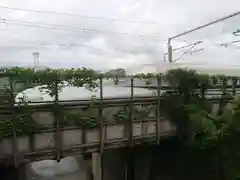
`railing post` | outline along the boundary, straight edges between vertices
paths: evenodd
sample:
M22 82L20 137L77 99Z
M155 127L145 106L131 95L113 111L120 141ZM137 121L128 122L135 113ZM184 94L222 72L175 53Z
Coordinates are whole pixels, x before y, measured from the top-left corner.
M132 120L133 116L133 112L132 114L133 109L133 105L134 91L134 79L135 78L131 77L131 97L130 95L131 100L129 106L129 115L128 128L129 126L128 130L129 128L128 137L128 143L130 144L128 144L131 148L133 145L133 121L132 123L133 119Z
M160 119L161 121L160 113L161 97L161 90L160 92L161 88L162 80L162 76L157 75L157 101L156 116L157 114L156 123L156 140L158 145L160 142Z
M11 74L9 79L10 89L11 102L12 116L12 120L11 118L12 124L12 151L13 163L14 167L17 167L18 164L17 157L18 152L17 141L16 126L15 122L16 118L17 114L16 116L15 98L14 93L13 80Z
M59 111L59 102L58 104L59 98L59 93L58 88L59 84L57 83L59 83L58 74L56 75L56 79L54 83L55 83L54 86L54 93L55 97L54 106L54 115L56 123L56 138L55 136L56 142L56 160L59 162L61 158L62 141L60 129L60 118L59 113L61 113L57 111Z
M133 126L132 121L133 113L132 115L133 106L134 90L133 88L134 84L134 80L132 76L131 79L131 93L130 100L131 100L129 104L129 118L127 123L128 135L128 145L126 153L127 153L126 156L127 156L125 166L125 180L133 180L134 178L134 161L133 144Z
M232 78L232 95L235 96L236 94L236 86L238 79L236 78Z
M200 90L202 101L206 100L205 99L205 91L206 89L204 85L200 85Z
M102 171L103 167L102 164L102 155L99 153L92 153L92 168L93 180L103 180L102 175Z
M105 137L104 139L105 131L105 124L103 116L103 76L100 76L100 103L99 110L100 124L99 129L100 127L99 131L100 137L100 157L101 165L100 163L101 169L100 173L101 178L99 179L103 180L104 171L103 167L104 167L103 163L104 147L104 141Z

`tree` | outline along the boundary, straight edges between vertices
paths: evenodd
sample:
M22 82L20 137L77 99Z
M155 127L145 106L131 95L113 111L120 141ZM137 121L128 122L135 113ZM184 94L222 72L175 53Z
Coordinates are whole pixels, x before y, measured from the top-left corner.
M126 73L124 69L120 68L116 69L113 69L103 74L106 76L126 76Z
M167 94L164 106L166 105L169 117L174 121L175 121L178 127L178 136L180 137L181 145L179 164L179 177L186 178L185 175L190 174L188 169L188 171L184 173L184 165L194 171L196 176L187 178L202 179L217 179L228 180L236 178L239 174L239 167L234 159L239 159L238 155L240 151L238 140L240 129L240 98L237 98L233 101L227 104L226 103L225 99L228 95L226 91L226 83L229 77L219 76L210 78L209 76L197 74L196 72L189 70L178 69L167 72L166 79L168 80L169 84L175 87L175 91ZM211 107L212 103L205 100L203 93L205 89L214 85L215 83L210 79L214 79L222 84L222 96L219 107L220 107L218 114L212 114ZM197 88L202 89L202 94L196 91ZM207 176L211 173L211 177Z

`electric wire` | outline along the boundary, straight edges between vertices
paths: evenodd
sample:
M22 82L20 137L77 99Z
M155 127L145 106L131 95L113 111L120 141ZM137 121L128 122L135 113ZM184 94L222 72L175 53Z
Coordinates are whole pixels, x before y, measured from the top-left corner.
M4 6L1 5L0 7L1 9L5 9L19 11L33 12L38 13L46 14L59 15L75 17L84 18L96 19L100 20L104 20L114 22L116 21L129 23L142 24L150 24L154 25L159 24L156 22L148 22L150 21L144 22L132 20L126 20L114 18L109 18L97 16L92 16L77 14L61 12L57 12L44 10L28 9L24 8L18 8L14 7Z
M129 36L148 40L159 41L160 39L156 37L152 37L141 35L136 35L128 33L117 32L111 31L105 31L93 29L85 28L81 28L69 26L67 26L55 24L42 23L26 21L21 21L17 20L7 19L2 18L1 21L2 24L8 24L20 26L25 26L29 27L42 28L53 29L60 30L77 32L86 33L86 32L104 34L110 34L118 36Z
M187 50L185 51L178 57L174 60L173 59L173 63L174 63L185 55L189 53L189 51L190 51L198 44L195 44Z

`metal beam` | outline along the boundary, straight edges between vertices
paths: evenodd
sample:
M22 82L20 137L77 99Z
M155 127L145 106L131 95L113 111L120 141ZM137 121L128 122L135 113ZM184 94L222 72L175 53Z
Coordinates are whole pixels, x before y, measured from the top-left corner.
M233 35L236 36L240 36L240 29L237 29L234 33L233 31Z
M171 37L168 39L174 39L187 34L198 30L214 24L225 20L231 18L235 16L240 15L240 11L238 11L229 15L216 20L203 25L197 27L186 31L184 32Z
M186 48L190 46L196 45L202 43L202 41L198 41L194 43L193 43L183 46L182 46L178 48L172 49L172 52L182 49ZM163 54L165 55L169 54L167 53Z

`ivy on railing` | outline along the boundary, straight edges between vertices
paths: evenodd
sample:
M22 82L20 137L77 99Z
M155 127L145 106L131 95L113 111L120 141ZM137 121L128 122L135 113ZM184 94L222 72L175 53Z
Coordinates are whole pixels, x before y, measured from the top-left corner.
M114 84L119 84L119 79L124 77L129 78L136 78L145 81L146 86L153 84L154 80L157 76L161 76L161 78L175 89L175 94L180 92L181 94L192 92L199 87L202 91L202 95L209 87L213 87L218 84L223 84L225 92L226 88L228 77L224 76L212 76L199 74L193 70L180 69L170 70L165 74L154 74L150 73L146 74L137 74L133 76L126 76L115 74L111 78L109 74L103 74L87 68L71 69L50 69L35 71L33 69L19 68L12 68L3 70L1 76L10 76L14 85L21 83L23 85L22 90L31 87L39 86L40 90L47 92L50 96L55 97L65 87L71 85L77 87L84 87L91 91L93 91L99 88L99 78L113 79ZM88 108L83 111L73 114L65 114L66 117L62 123L70 123L70 122L83 128L95 128L100 124L97 116L93 109L94 99ZM26 134L37 131L42 128L32 118L31 110L28 110L25 114L16 118L18 132L21 133ZM114 114L114 119L118 122L126 122L129 118L129 107L121 108ZM143 108L133 108L132 119L139 119L144 117L148 118L150 111L148 106ZM9 130L8 130L12 122L3 120L0 120L0 138L11 134ZM9 96L10 90L9 88L5 90ZM237 85L237 80L234 81Z
M18 111L17 110L18 114L14 117L10 117L4 118L4 116L1 117L0 122L0 139L4 138L11 137L13 133L12 126L13 125L12 122L16 123L15 124L16 134L19 136L26 135L30 135L33 133L41 132L39 131L46 128L46 126L44 125L38 124L34 119L32 115L33 115L33 109L28 106L26 102L20 102L23 103L20 107L20 103L15 105L19 106L17 107L16 107Z
M146 120L150 116L153 111L154 107L149 105L150 106L140 107L134 106L132 109L132 120ZM116 112L115 112L113 116L114 120L118 123L126 123L129 119L130 110L129 107L125 107L118 108Z

